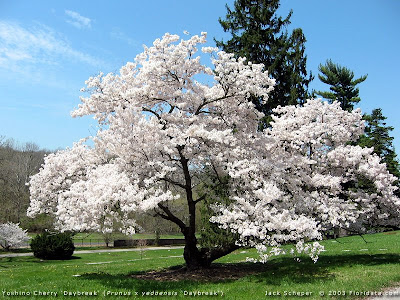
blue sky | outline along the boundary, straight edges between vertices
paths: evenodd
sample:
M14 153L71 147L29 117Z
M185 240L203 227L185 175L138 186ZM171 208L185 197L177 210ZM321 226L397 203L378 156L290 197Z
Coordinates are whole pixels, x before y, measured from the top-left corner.
M195 35L203 31L208 32L209 45L214 46L213 38L229 38L218 23L218 18L226 16L225 1L208 0L196 1L171 0L133 1L105 1L101 0L75 1L38 1L0 0L0 135L12 138L22 143L32 141L47 149L65 148L81 138L95 134L95 124L90 117L74 119L70 117L70 111L79 104L80 91L86 79L101 72L115 72L142 51L142 44L149 45L166 32L182 35L185 30ZM308 57L308 69L317 75L318 65L330 58L334 61L353 70L357 77L368 73L368 79L359 86L361 99L359 107L366 112L378 107L382 108L388 124L395 127L395 149L400 150L400 130L398 82L398 72L400 65L398 54L400 43L398 32L400 25L400 1L396 0L302 0L282 0L279 15L285 15L293 8L292 24L288 29L301 27L307 39L306 50ZM329 89L316 78L311 87L318 90ZM233 0L226 3L232 8Z

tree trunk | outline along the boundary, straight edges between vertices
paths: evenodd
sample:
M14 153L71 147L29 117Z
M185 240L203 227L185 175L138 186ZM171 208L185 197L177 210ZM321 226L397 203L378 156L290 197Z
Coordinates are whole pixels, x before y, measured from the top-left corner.
M203 258L202 254L195 245L190 244L186 244L184 249L184 253L183 255L185 260L186 266L188 270L193 270L203 268L208 268L211 263L204 259Z
M186 263L187 270L193 270L201 268L208 268L214 260L226 255L239 248L237 245L233 244L226 246L209 249L205 248L199 249L197 246L197 239L195 234L196 224L196 204L205 197L201 197L195 200L193 196L193 188L189 165L189 160L183 155L184 146L178 145L177 148L180 158L179 160L181 164L185 180L184 184L178 183L174 183L185 190L188 207L189 219L188 225L178 218L165 206L159 203L158 206L166 214L157 214L165 219L172 221L179 226L185 238L184 258Z
M185 261L187 270L194 270L204 268L209 268L213 261L230 253L240 248L240 247L233 243L229 245L222 247L208 248L204 248L198 249L197 244L197 239L194 234L185 235L185 241L184 254L183 254Z

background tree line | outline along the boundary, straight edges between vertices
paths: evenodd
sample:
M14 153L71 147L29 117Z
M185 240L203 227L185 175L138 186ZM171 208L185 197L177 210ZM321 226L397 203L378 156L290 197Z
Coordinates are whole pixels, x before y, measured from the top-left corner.
M26 184L31 176L38 172L43 162L44 156L51 151L40 149L37 144L30 142L24 144L20 144L10 138L6 139L4 136L0 136L0 223L4 223L8 222L19 223L23 227L34 231L42 227L50 226L48 217L42 216L34 220L27 218L26 211L29 205L29 188Z

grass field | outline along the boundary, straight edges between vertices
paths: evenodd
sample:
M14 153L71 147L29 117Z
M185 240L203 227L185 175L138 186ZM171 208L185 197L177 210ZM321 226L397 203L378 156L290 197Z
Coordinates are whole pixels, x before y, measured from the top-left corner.
M146 251L141 259L141 252L129 252L82 254L76 254L74 259L66 261L42 261L33 257L0 258L0 298L14 298L13 293L29 295L54 292L51 296L42 297L48 299L63 298L64 292L76 299L79 292L98 293L98 297L88 296L87 298L133 299L137 298L180 299L193 298L189 292L216 292L218 296L206 296L194 298L219 298L223 292L224 299L322 299L360 299L366 291L379 291L400 281L400 231L364 236L366 243L358 236L323 241L326 250L315 265L308 257L302 257L299 263L291 257L278 257L263 265L255 264L256 274L246 276L240 279L211 282L199 282L191 280L161 282L157 281L138 279L130 276L152 270L157 270L183 264L182 249ZM240 263L243 268L248 267L249 263L244 262L247 257L256 257L254 250L239 250L219 260L220 264ZM152 292L165 292L175 296L151 296ZM294 293L299 293L299 296L288 296ZM21 295L20 299L30 298ZM304 295L300 294L308 292L309 296ZM275 297L271 294L281 294ZM124 294L119 296L114 293ZM272 295L266 296L266 292ZM319 295L323 292L324 296Z

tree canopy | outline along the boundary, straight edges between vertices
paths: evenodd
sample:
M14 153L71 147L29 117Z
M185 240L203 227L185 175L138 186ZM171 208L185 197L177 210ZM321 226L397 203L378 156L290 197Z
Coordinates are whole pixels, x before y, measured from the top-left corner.
M201 53L211 56L212 69L200 63L199 46L206 42L206 33L181 41L179 36L166 34L120 69L119 74L100 74L86 81L88 95L81 97L81 104L71 113L74 117L92 114L100 126L96 136L78 142L72 147L47 156L39 173L30 179L31 200L28 214L32 216L45 212L55 215L58 229L75 231L92 230L110 232L116 225L127 234L134 232L138 224L133 215L139 212L147 212L176 224L185 236L184 258L188 268L198 268L210 265L212 261L242 246L256 247L260 254L260 260L265 261L269 256L285 252L281 245L293 243L292 253L306 253L315 260L322 248L318 242L324 231L337 227L351 228L362 232L371 224L399 224L400 202L393 194L396 188L392 185L395 179L386 169L372 149L349 145L349 141L355 141L362 134L364 127L360 111L343 111L337 102L330 104L317 100L309 100L302 106L289 106L277 108L270 127L262 132L258 130L259 119L264 117L248 99L253 95L268 101L268 94L273 90L274 82L261 64L255 64L215 48L203 47ZM196 206L211 196L215 198L210 222L237 235L236 241L230 245L206 247L199 247L196 235ZM346 184L360 177L368 179L374 188L374 192L344 188ZM170 204L184 198L185 218L179 218ZM214 188L207 190L208 182L215 179L223 186L225 193L216 193ZM205 76L211 79L208 84L197 81Z

